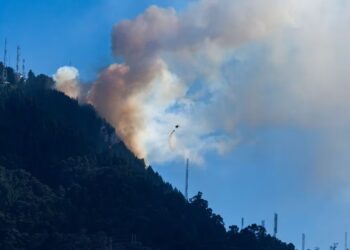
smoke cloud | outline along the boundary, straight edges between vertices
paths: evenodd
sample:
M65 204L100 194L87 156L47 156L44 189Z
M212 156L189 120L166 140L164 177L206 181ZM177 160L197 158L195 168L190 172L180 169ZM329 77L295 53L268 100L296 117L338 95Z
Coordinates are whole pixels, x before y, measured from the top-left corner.
M55 82L54 88L59 91L64 93L71 98L76 99L79 97L80 93L80 89L79 82L78 77L79 79L79 73L77 69L73 67L64 66L64 67L59 68L55 74L54 73L53 78Z
M308 1L288 0L284 1L264 0L199 0L189 4L188 8L179 13L174 9L151 6L133 20L126 20L116 24L112 32L112 47L114 56L124 63L111 65L100 73L98 78L82 98L93 105L115 128L117 133L136 155L153 163L170 161L178 157L189 157L198 164L204 162L203 155L211 150L223 154L245 140L244 128L275 127L295 127L316 132L325 140L322 152L328 147L349 147L348 143L338 143L343 134L349 134L350 117L347 113L350 102L349 70L350 60L350 30L346 27L350 20L350 2L342 0L312 0ZM169 135L175 124L181 124L176 133L176 146L168 147ZM59 86L60 79L57 71L55 76L57 88L71 96L71 91Z
M178 156L191 157L193 161L199 163L203 161L202 155L205 151L212 150L223 153L233 147L239 140L234 136L235 119L231 115L227 116L222 109L216 110L220 105L227 106L219 95L227 90L229 86L224 79L220 79L220 67L227 59L227 54L242 45L261 38L277 29L289 19L285 6L277 4L273 11L266 5L254 0L252 4L243 4L237 1L200 1L190 6L184 13L178 13L172 8L166 9L152 6L134 20L123 21L113 26L112 45L114 56L124 59L124 64L116 64L103 71L91 89L89 100L104 117L115 127L117 132L131 149L140 157L147 158L153 162L166 161ZM176 133L177 143L175 152L169 148L167 139L175 123L181 125L181 129ZM235 97L227 96L225 101L230 101ZM215 117L221 118L215 122Z

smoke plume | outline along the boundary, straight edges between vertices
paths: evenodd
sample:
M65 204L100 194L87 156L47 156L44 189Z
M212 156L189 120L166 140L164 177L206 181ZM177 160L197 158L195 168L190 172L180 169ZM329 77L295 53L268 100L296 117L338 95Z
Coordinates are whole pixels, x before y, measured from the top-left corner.
M203 151L214 150L222 153L233 147L238 139L233 137L235 124L234 117L222 117L214 122L212 115L221 113L213 109L222 101L218 96L227 87L224 79L220 79L219 67L225 62L227 54L242 45L263 37L277 29L289 19L287 9L278 3L273 11L264 4L255 1L249 4L242 4L237 1L200 1L181 14L170 8L166 9L152 6L134 20L123 21L113 26L112 45L114 56L124 59L124 64L116 64L103 71L91 89L89 100L104 117L115 127L117 132L131 149L139 156L155 161L166 161L178 156L191 155L192 160L201 163ZM167 145L167 138L173 126L179 123L182 129L176 134L179 138L176 152L172 152ZM234 99L230 95L227 99Z
M53 78L55 82L54 88L59 91L64 93L71 98L76 99L77 99L80 94L80 89L79 82L78 77L79 79L79 73L77 69L73 67L64 66L64 67L59 68L55 74L54 74Z
M341 0L280 1L274 0L198 0L190 3L187 8L179 13L174 9L151 6L133 20L126 20L116 24L112 32L112 44L113 54L122 64L114 64L103 70L83 99L92 104L115 128L117 133L139 157L146 158L151 162L162 162L189 156L197 163L203 162L203 153L210 151L224 153L233 148L236 144L245 140L244 127L292 126L302 129L316 131L330 145L338 142L342 135L333 136L335 129L345 134L349 133L350 117L346 114L350 103L349 69L350 53L348 47L350 40L350 32L347 26L350 21L350 2ZM168 145L168 138L175 124L181 124L176 134L176 150L171 150ZM56 75L57 88L70 95L71 91L58 86L60 81ZM342 142L338 147L345 147Z

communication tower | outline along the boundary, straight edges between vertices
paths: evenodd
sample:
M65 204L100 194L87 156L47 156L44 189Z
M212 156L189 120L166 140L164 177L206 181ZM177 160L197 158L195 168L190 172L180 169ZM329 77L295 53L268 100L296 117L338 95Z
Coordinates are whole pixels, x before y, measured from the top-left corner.
M7 39L5 38L4 52L3 59L3 69L1 78L2 82L3 83L7 83L7 76L8 78L7 73Z
M185 197L187 201L188 199L188 185L189 169L189 160L187 157L186 162L186 170L185 185Z
M274 215L274 237L276 237L278 230L278 215L276 212Z

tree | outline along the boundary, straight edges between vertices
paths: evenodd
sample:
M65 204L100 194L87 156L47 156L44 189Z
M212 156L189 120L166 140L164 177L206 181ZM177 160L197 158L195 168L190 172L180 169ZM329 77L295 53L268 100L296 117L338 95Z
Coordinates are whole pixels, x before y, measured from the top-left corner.
M150 167L146 168L144 161L139 159L119 140L110 140L116 137L114 130L107 122L100 118L91 105L83 105L52 89L53 79L44 75L35 76L30 70L26 84L15 83L0 89L0 166L0 213L0 249L9 250L55 250L68 249L101 250L110 249L110 242L118 246L133 250L130 243L131 235L137 236L137 247L149 246L154 249L171 250L206 250L249 249L266 250L270 249L293 250L293 246L287 245L268 235L264 229L255 225L240 231L235 226L226 232L222 217L214 213L200 191L188 202L180 192L162 180L161 176Z

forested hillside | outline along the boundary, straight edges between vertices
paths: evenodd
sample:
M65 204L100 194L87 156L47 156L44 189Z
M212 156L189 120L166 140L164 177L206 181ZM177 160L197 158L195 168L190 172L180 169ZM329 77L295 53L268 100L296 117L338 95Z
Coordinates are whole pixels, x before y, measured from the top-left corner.
M240 231L235 225L226 230L223 219L209 208L208 204L200 192L187 202L182 194L164 181L151 167L147 168L142 160L136 158L115 135L112 127L99 117L91 106L83 105L52 89L53 79L44 75L35 76L31 71L27 80L18 80L12 69L9 70L8 84L0 83L0 250L61 250L65 249L88 250L131 249L192 250L202 249L219 250L233 249L238 250L293 250L295 246L286 244L267 234L264 228L254 224ZM0 64L0 75L4 68Z

